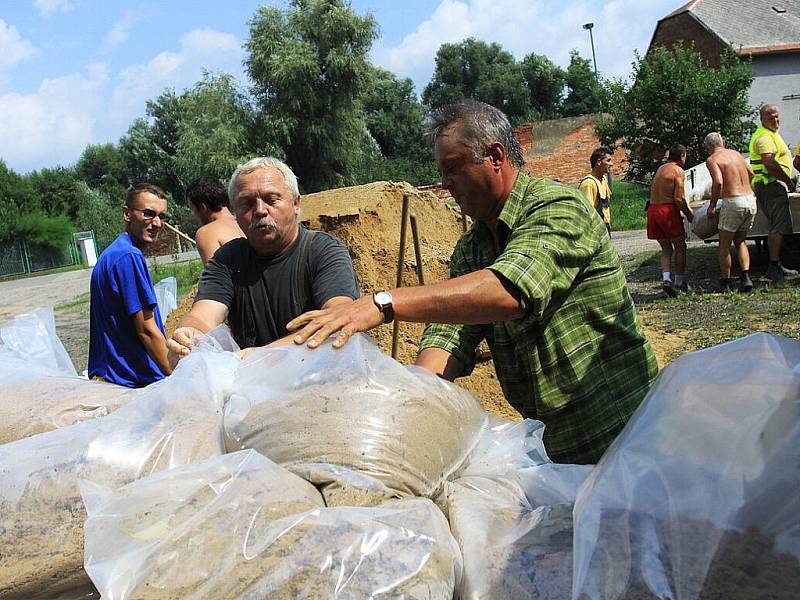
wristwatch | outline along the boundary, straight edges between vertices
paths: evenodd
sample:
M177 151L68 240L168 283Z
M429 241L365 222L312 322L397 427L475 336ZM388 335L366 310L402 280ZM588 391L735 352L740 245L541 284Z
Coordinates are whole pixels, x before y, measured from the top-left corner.
M373 301L375 305L384 317L384 323L389 323L394 320L393 299L391 293L387 291L378 291L373 294Z

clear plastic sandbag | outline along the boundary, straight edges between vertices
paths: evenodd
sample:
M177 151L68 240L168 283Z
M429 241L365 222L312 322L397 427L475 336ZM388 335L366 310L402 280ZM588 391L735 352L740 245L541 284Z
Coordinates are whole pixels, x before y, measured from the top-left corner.
M313 351L304 347L288 346L254 352L245 359L237 373L234 392L225 408L226 445L229 451L252 447L279 464L324 486L323 493L330 500L337 488L352 486L353 478L332 482L330 468L316 478L315 465L333 465L380 481L397 496L433 496L440 490L444 480L460 467L477 441L487 416L477 399L468 392L419 367L404 367L386 355L366 335L356 335L343 348L337 350L329 343Z
M322 508L322 498L313 486L250 449L151 476L113 492L92 484L81 484L89 516L86 526L86 569L104 597L110 600L225 599L369 598L380 597L451 600L461 569L460 554L442 514L429 499L397 500L376 508Z
M177 308L177 279L173 276L161 280L154 286L157 302L162 319L165 321L170 313Z
M705 350L684 355L663 370L646 399L582 487L575 508L575 586L572 599L742 599L747 598L796 599L800 588L800 347L799 341L758 333Z
M139 391L105 382L92 382L78 376L56 332L52 308L39 308L0 326L0 410L0 445L37 434L72 425L81 421L105 416L132 400Z
M452 530L463 553L464 570L459 597L465 600L492 599L517 600L561 600L569 597L572 580L572 508L577 489L592 469L589 465L554 464L547 459L542 439L544 424L533 419L516 423L498 423L486 431L468 466L459 477L445 485L447 509Z
M208 350L194 352L182 361L171 376L144 389L138 398L107 417L81 423L0 446L0 597L4 599L46 597L65 591L92 589L83 569L83 527L85 513L78 486L78 479L88 479L110 487L117 487L156 471L176 467L222 453L224 449L222 434L222 404L239 361L231 354Z
M709 217L707 213L709 204L705 204L693 209L693 219L690 226L694 234L701 239L706 239L718 234L719 220L717 212L713 218ZM718 211L721 205L717 206Z

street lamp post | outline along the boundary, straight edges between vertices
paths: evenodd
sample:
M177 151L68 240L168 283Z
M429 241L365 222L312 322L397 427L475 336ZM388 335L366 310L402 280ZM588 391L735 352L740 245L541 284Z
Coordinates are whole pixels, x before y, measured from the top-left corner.
M583 28L589 31L590 36L590 40L592 52L593 62L594 69L596 82L599 83L596 61L595 50L593 40L593 35L592 30L594 26L594 22L588 22L583 25Z
M583 28L589 31L590 36L590 40L592 52L593 63L595 78L596 85L599 91L599 78L597 68L595 50L593 40L593 35L592 31L594 26L594 22L588 22L583 25ZM599 99L600 103L600 109L602 114L602 100Z

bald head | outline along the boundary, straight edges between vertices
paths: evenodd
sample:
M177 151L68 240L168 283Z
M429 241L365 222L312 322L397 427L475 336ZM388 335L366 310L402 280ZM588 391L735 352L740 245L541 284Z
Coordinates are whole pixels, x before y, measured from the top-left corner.
M760 118L762 126L774 132L778 131L780 124L780 115L778 107L773 104L764 104L760 110Z

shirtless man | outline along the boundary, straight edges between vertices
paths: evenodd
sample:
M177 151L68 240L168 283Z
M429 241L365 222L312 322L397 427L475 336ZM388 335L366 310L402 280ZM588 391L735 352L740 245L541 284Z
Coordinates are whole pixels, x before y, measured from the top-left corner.
M186 195L187 202L194 215L203 224L196 232L196 240L197 248L204 265L209 261L217 249L232 239L245 237L235 218L228 208L229 204L227 192L218 179L211 177L200 177L192 182L187 188Z
M719 133L713 132L705 137L704 146L709 155L706 163L712 178L712 195L707 213L710 218L714 217L718 200L722 197L723 203L719 211L719 247L720 287L722 292L732 291L730 246L732 242L737 252L741 271L739 290L743 292L751 292L754 287L749 275L750 259L746 243L746 237L756 213L756 200L750 182L754 174L739 152L725 148L723 139Z
M677 144L669 148L668 161L657 170L652 182L651 195L647 213L647 238L657 240L661 248L662 289L670 297L676 296L678 291L688 291L688 285L684 278L686 262L686 247L685 232L680 212L684 213L690 223L694 217L685 199L684 188L684 169L686 150L683 145ZM671 278L670 267L673 250L675 254L675 279L674 286Z

